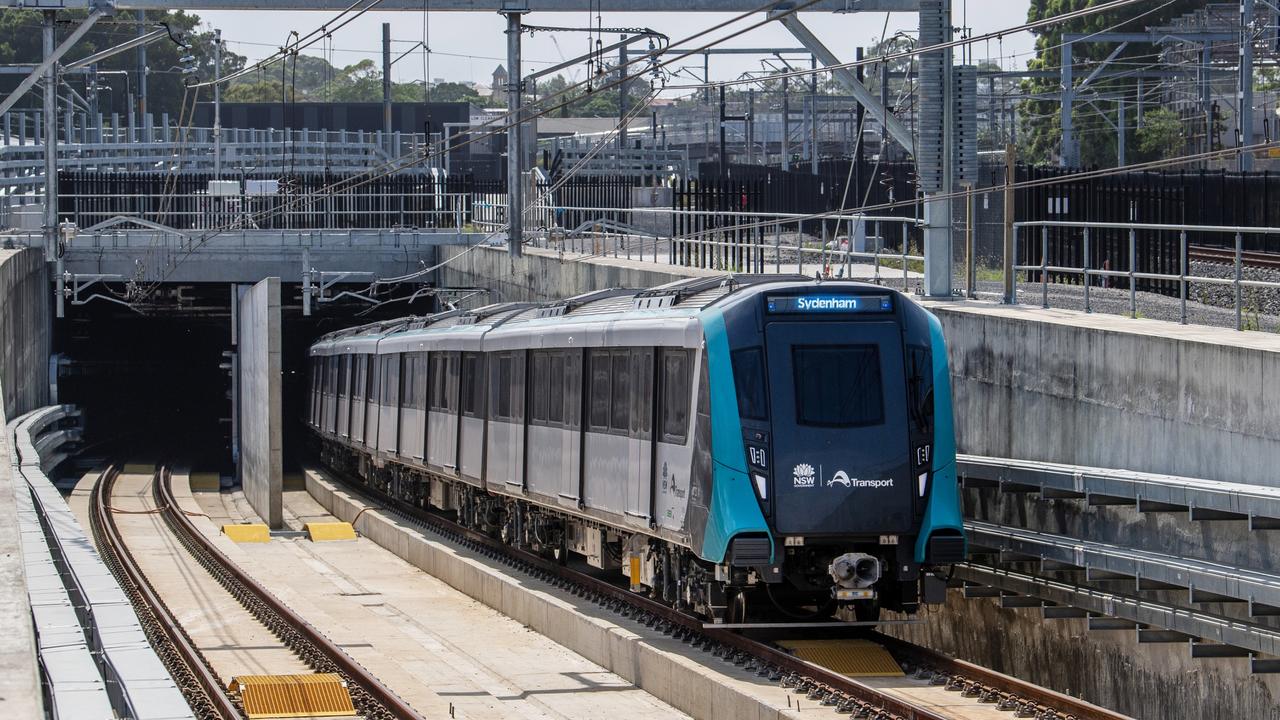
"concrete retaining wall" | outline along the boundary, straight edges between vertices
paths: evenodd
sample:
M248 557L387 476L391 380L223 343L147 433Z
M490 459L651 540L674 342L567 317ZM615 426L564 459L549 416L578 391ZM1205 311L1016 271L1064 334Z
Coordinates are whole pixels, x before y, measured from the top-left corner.
M238 345L238 371L240 434L240 478L246 497L256 512L273 529L283 528L282 503L283 470L282 459L282 384L280 278L267 278L248 289L239 300Z
M16 250L0 250L0 380L3 384L2 409L7 417L14 418L49 403L49 385L48 360L50 353L51 314L49 277L42 250L32 248Z
M0 250L0 707L5 717L43 717L43 706L34 631L14 493L28 491L26 484L14 474L10 431L6 430L8 421L49 403L49 364L51 323L49 277L41 249Z
M665 269L650 263L605 257L577 262L561 259L555 251L527 248L522 256L513 260L505 250L484 246L477 246L472 248L440 247L439 258L447 263L437 271L436 283L443 287L485 287L494 290L493 301L541 301L559 299L601 289L626 287L631 288L648 288L685 277L720 274L715 272L684 268Z

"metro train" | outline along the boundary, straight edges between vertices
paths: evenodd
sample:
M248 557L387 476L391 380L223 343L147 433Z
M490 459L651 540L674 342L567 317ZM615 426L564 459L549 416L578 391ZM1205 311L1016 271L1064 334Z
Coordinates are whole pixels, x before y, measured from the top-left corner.
M458 523L565 562L574 554L597 568L620 570L632 589L718 623L747 623L749 617L820 619L837 613L874 621L882 608L906 612L943 600L948 565L964 560L966 547L956 475L952 404L946 351L938 319L904 294L875 285L792 276L731 276L683 280L649 290L605 290L546 304L507 303L374 324L330 333L311 345L310 425L319 439L323 461L403 501L456 513Z

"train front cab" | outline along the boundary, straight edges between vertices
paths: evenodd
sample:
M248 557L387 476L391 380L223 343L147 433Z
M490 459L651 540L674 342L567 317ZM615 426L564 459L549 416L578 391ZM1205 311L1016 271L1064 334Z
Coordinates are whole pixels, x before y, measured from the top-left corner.
M711 376L733 377L734 403L714 403L713 432L722 441L712 448L719 465L739 466L750 481L735 487L751 487L769 533L737 533L723 547L727 564L753 567L765 581L773 602L794 606L827 602L852 605L863 616L874 617L879 608L915 611L924 588L926 601L940 602L944 584L921 569L964 560L964 540L956 485L949 380L940 329L935 318L902 295L884 288L850 283L768 285L726 304L708 326L708 351ZM741 444L726 440L717 425L741 428ZM734 530L732 521L717 523Z

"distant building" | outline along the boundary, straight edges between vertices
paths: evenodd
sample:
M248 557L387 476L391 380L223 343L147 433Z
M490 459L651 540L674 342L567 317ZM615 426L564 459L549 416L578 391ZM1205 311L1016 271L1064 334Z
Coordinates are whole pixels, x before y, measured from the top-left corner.
M499 99L505 94L507 85L509 81L509 76L508 72L503 65L499 64L492 74L492 83L490 87L490 97L494 99Z

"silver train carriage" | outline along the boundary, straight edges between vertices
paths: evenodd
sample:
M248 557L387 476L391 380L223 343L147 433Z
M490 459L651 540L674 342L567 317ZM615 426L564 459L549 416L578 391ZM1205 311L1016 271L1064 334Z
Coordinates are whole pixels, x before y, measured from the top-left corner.
M790 617L821 617L847 605L863 620L877 617L880 607L911 612L922 602L941 602L944 567L964 559L965 547L955 469L955 445L946 351L937 319L905 295L879 286L793 277L732 276L686 280L649 290L605 290L550 304L502 304L331 332L311 346L310 424L323 443L323 460L402 500L455 512L461 523L551 556L582 555L592 566L621 569L634 589L717 621L742 622L759 607Z

